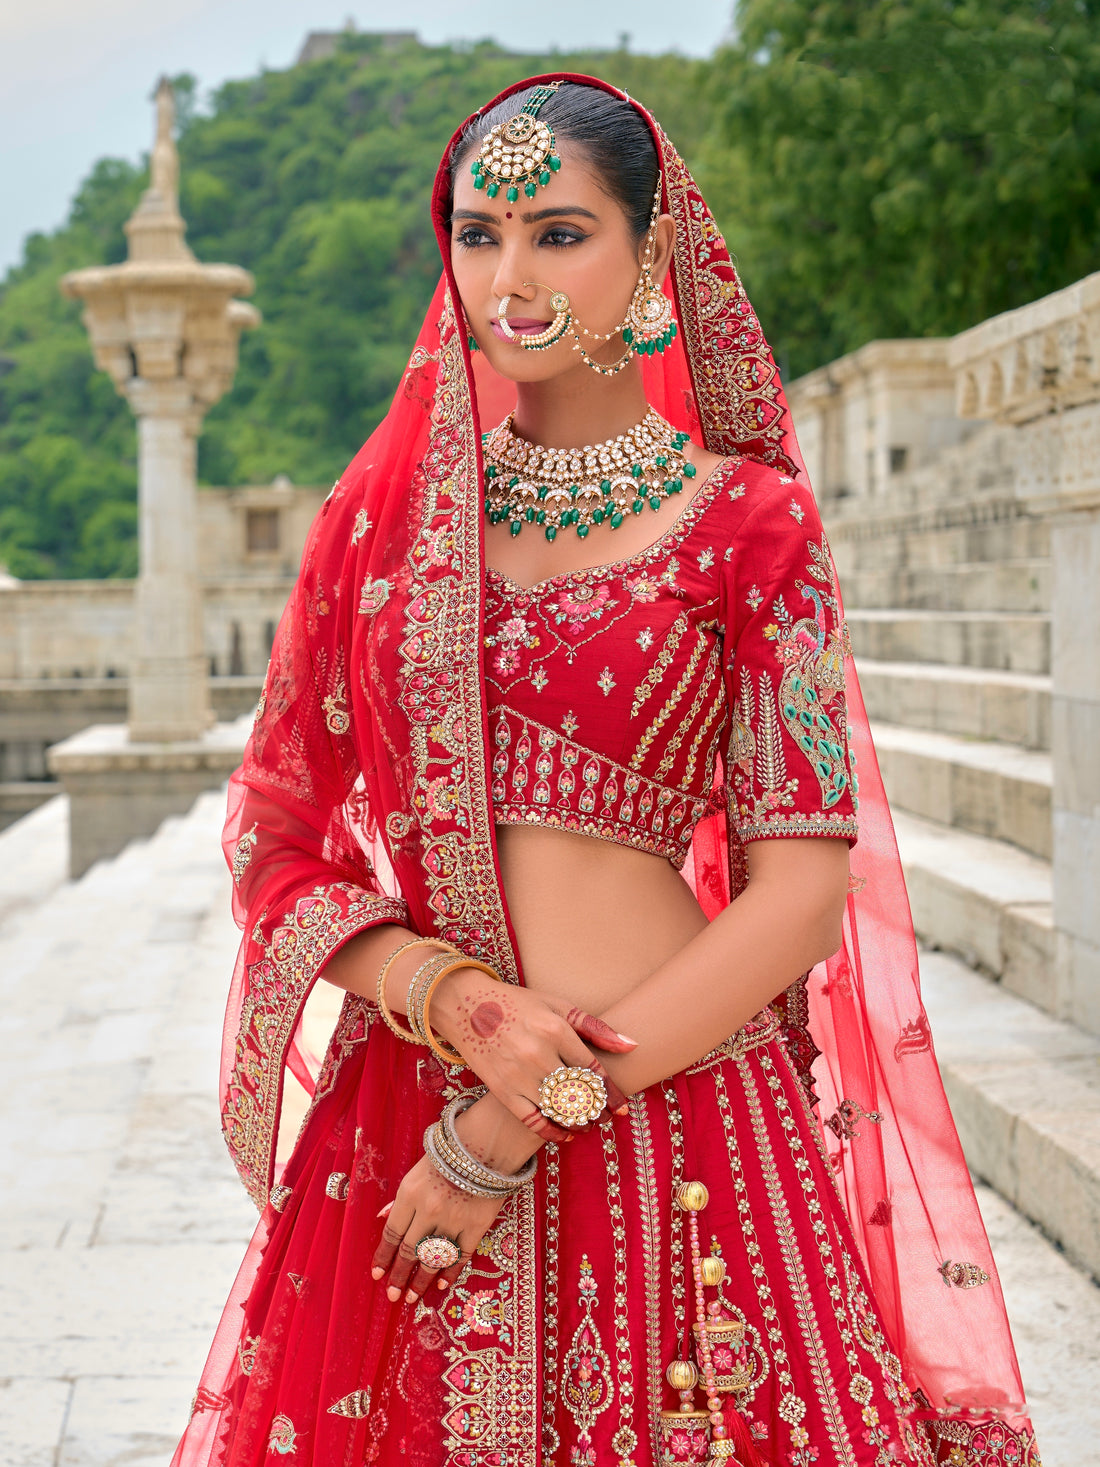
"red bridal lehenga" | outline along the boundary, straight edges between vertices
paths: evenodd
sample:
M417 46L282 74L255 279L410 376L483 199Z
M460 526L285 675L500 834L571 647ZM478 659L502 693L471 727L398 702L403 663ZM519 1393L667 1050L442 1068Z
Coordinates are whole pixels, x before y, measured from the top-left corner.
M827 547L771 355L717 227L687 170L655 122L644 112L660 156L666 209L679 227L669 291L682 329L671 351L642 361L650 404L726 460L648 551L523 589L484 568L480 436L508 411L510 387L470 354L449 264L446 159L433 198L445 273L389 414L340 480L316 521L278 638L243 766L232 782L226 844L244 937L231 993L224 1056L224 1127L235 1162L262 1215L212 1348L176 1467L248 1467L282 1458L316 1467L605 1467L708 1460L707 1417L698 1391L693 1415L664 1377L670 1361L692 1359L697 1304L690 1272L689 1217L674 1201L680 1182L702 1180L711 1200L699 1217L702 1251L722 1254L725 1281L705 1291L714 1360L739 1456L783 1467L946 1462L956 1467L1035 1467L1038 1462L996 1273L940 1080L920 996L910 912ZM296 1036L304 1001L327 959L350 936L383 921L442 936L522 982L493 842L496 820L550 823L650 850L675 864L712 917L746 882L744 842L773 835L832 834L854 842L842 949L695 1066L632 1098L629 1111L563 1149L544 1147L536 1179L505 1206L466 1274L437 1307L390 1305L369 1272L382 1206L420 1155L423 1130L476 1076L395 1039L365 1001L349 996L318 1074ZM313 1091L312 1106L287 1165L276 1175L274 1149L285 1070Z

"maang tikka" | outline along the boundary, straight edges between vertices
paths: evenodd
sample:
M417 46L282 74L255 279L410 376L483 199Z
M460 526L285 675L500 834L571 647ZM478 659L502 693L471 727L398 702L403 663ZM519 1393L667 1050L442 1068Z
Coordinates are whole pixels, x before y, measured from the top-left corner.
M536 335L516 336L508 326L507 315L511 297L503 297L498 308L498 321L505 335L526 350L546 350L570 331L574 336L573 349L579 351L586 365L601 375L615 375L626 367L635 355L651 355L664 352L679 333L671 302L651 276L662 192L662 180L659 174L653 203L640 275L624 320L609 333L594 333L583 327L572 308L568 295L536 282L524 284L548 290L555 317L546 330ZM582 337L587 337L596 344L609 341L620 332L627 349L623 356L611 365L594 360L583 344Z
M535 197L538 186L546 186L561 167L561 161L555 151L555 140L552 128L537 115L562 84L557 81L545 86L538 87L520 112L488 133L471 168L475 190L484 189L488 198L496 198L502 186L507 188L506 198L509 203L518 201L520 186L528 198Z

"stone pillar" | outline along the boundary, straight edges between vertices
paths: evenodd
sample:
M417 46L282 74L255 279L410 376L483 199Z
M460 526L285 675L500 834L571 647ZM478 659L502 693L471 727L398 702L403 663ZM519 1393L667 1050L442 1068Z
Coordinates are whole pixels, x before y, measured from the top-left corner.
M129 396L138 421L139 476L140 570L135 599L135 642L129 693L129 729L133 741L197 739L212 722L201 623L201 592L198 578L196 511L196 450L191 393L185 382L135 382Z
M132 838L152 834L166 816L186 810L200 791L220 784L240 761L246 726L213 726L203 645L197 557L196 447L203 416L230 387L236 368L240 331L259 323L259 313L235 297L252 291L252 276L237 266L199 263L186 244L178 203L178 160L173 136L174 106L171 84L162 79L157 91L157 126L149 186L125 227L130 249L125 263L76 271L62 278L62 292L81 301L96 361L131 405L138 424L140 554L127 731L111 725L93 726L50 749L50 764L71 796L71 872L76 877L97 859L117 853Z

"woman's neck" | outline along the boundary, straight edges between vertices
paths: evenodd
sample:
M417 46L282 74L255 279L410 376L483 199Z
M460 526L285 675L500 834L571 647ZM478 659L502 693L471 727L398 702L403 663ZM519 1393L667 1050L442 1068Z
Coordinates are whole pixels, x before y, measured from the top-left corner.
M640 371L635 362L615 376L607 377L594 373L579 361L576 369L544 382L518 384L516 409L513 424L516 433L530 442L553 448L576 448L605 441L635 427L644 417L648 409Z

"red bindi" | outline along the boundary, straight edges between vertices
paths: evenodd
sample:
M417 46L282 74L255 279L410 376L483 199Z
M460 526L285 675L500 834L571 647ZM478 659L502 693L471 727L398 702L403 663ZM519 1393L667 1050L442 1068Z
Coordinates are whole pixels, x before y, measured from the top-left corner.
M510 220L513 216L511 211L507 211L506 214L506 218Z

